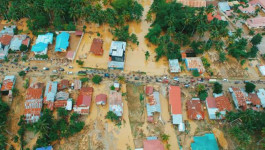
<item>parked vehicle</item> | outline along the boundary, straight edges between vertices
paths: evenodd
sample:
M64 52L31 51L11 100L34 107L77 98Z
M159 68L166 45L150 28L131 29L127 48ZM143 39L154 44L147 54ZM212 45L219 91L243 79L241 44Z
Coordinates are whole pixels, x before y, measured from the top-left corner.
M59 71L64 71L64 68L60 68Z
M74 73L72 72L67 72L68 75L72 75Z
M73 66L69 66L69 69L73 69Z
M218 81L215 79L209 79L209 83L214 83Z
M239 81L235 81L235 84L239 84L241 82Z
M177 76L173 78L174 81L178 81L179 83L179 78Z
M51 71L54 73L58 73L58 71L56 70Z
M106 74L105 72L104 77L108 77L109 79L110 76L107 72Z
M49 68L45 67L44 66L43 70L49 70Z
M36 70L39 69L35 66L31 68L34 70Z

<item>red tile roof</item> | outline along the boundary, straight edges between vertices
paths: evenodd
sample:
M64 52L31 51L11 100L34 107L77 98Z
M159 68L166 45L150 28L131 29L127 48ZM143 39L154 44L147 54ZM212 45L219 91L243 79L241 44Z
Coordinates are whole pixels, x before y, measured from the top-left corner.
M264 27L265 25L265 17L257 17L255 18L251 18L247 19L247 24L251 27L255 27L253 28L260 27Z
M30 38L26 38L26 39L22 41L22 44L28 46L29 44Z
M253 105L261 105L261 101L257 95L256 93L252 93L248 94L248 97L250 101L251 101Z
M65 107L67 104L67 100L62 100L58 101L58 100L54 102L54 107L56 108L61 107Z
M254 13L255 11L255 7L252 6L252 5L248 5L250 6L243 8L245 7L239 6L238 8L240 11L250 13Z
M29 87L26 92L26 100L39 99L41 99L43 94L42 91L43 93L43 89L41 88L37 88Z
M96 102L102 102L102 100L105 104L107 100L107 95L105 94L100 94L98 95L97 95L95 99L96 99Z
M181 105L181 91L180 87L176 86L170 86L169 89L169 103L171 106L171 113L174 114L182 114Z
M81 31L75 31L75 35L80 36L84 33Z
M154 93L153 92L154 88L151 86L146 86L145 91L146 95L150 95Z
M72 60L74 56L75 52L73 51L68 51L66 57L68 59Z
M0 43L3 45L9 45L11 41L13 36L9 35L2 35L4 36L0 37Z
M247 99L243 92L238 88L232 88L235 94L236 98L238 102L238 105L242 107L244 108L242 109L246 109L247 107L246 101Z
M204 119L204 113L202 109L202 106L200 100L188 100L187 103L187 115L189 119L200 120Z
M94 38L90 49L90 52L94 53L96 55L102 55L103 53L103 40L102 39Z
M211 21L215 18L219 20L221 20L221 17L219 13L215 15L214 15L211 13L210 12L207 16L208 21Z
M144 148L142 149L147 150L164 150L164 146L161 141L157 140L144 140Z
M90 106L92 98L93 88L91 87L83 87L82 89L81 87L80 93L77 99L76 105L79 107L82 106L80 107L85 107Z
M92 95L93 91L93 88L91 87L82 87L80 91L80 93L87 95Z
M248 2L250 3L248 4L255 5L259 4L260 5L264 8L265 8L265 1L263 0L253 0Z
M216 1L206 1L206 6L208 6L212 4L213 6L217 6L218 4L218 2Z
M58 85L58 90L61 90L69 88L69 81L65 79L63 80L61 80Z
M209 96L209 97L206 98L207 103L209 108L217 108L216 102L214 97Z
M216 105L219 111L231 111L232 109L232 105L229 100L226 96L220 96L215 98Z

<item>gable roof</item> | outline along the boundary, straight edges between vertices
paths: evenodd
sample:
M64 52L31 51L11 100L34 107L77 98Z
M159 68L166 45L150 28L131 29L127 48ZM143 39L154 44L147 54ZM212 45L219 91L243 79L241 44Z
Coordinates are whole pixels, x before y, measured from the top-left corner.
M86 107L90 106L92 98L93 88L91 87L82 87L80 91L79 95L77 99L76 105L79 107L81 106L82 107Z
M232 88L232 92L233 92L235 96L235 100L237 101L238 105L238 106L242 106L244 110L245 109L247 108L247 106L246 102L247 98L244 94L243 91L242 91L238 88Z
M1 38L0 36L0 42L1 44L7 46L5 45L9 45L11 41L13 36L5 34L5 36L4 34Z
M57 84L58 86L57 82L54 82L48 81L46 85L45 93L44 97L45 101L49 101L54 102L55 96L56 98L57 88Z
M257 5L258 4L264 8L265 8L265 1L263 0L253 0L249 1L249 4L253 5Z
M189 119L194 119L199 120L204 119L204 113L202 109L202 106L200 100L188 100L187 103L187 115Z
M249 93L248 96L249 99L253 105L261 105L261 102L257 94L255 93Z
M231 111L232 109L232 105L229 100L228 97L224 96L220 96L215 98L216 106L217 107L219 111Z
M94 38L90 48L90 52L94 53L96 55L102 55L103 53L103 40L98 38Z
M209 108L217 108L216 101L215 103L215 98L210 96L209 95L206 99L207 104Z
M100 94L98 95L97 95L95 99L96 99L96 102L102 102L102 100L105 104L107 100L107 95L105 94Z
M147 102L146 106L147 110L147 116L153 116L154 111L155 112L159 112L160 114L161 110L159 95L159 92L153 92L153 94L147 97Z
M169 89L169 103L171 106L171 113L174 114L182 114L181 105L181 92L180 87L176 86L170 86Z
M58 83L58 90L60 90L67 89L69 86L69 80L64 79L62 80Z
M66 51L69 45L69 41L68 41L70 37L70 34L66 32L63 32L59 34L56 38L55 52L59 52Z
M246 21L249 26L255 28L260 27L264 27L265 25L265 17L257 17L255 18L250 18L246 20L248 21Z
M40 88L29 87L26 92L26 100L38 99L42 99L43 90L44 89Z
M247 7L239 6L238 9L243 12L251 13L255 12L255 7L251 5L250 5Z
M218 12L216 15L214 15L211 13L210 12L207 16L207 20L210 21L211 21L215 18L219 20L221 20L221 16Z
M156 139L157 140L144 140L144 148L142 149L147 150L164 150L164 146L161 141L160 141Z

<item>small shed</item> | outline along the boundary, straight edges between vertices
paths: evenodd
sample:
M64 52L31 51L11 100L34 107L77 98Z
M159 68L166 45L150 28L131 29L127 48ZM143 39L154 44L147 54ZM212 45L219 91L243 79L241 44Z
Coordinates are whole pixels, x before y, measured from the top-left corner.
M96 104L99 105L106 105L107 101L107 95L105 94L100 94L96 96Z

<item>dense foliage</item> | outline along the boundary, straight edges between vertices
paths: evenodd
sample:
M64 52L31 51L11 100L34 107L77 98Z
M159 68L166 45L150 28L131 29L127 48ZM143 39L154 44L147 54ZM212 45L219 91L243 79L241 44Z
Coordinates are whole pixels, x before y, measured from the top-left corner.
M246 92L249 93L250 93L254 91L256 87L255 84L254 84L250 82L246 82L245 87Z
M231 124L231 128L229 130L230 134L236 138L238 143L239 143L241 149L260 149L265 148L265 140L261 138L265 135L262 135L262 131L264 131L265 127L265 112L263 111L256 111L248 109L249 110L244 111L234 112L227 112L226 117L227 121ZM256 139L253 137L252 136L256 136ZM250 143L253 142L253 144ZM259 144L256 143L259 142Z
M213 93L219 94L222 93L222 84L218 83L220 82L215 82L214 84Z
M94 75L92 79L92 82L96 84L100 84L101 80L102 82L102 77L98 75Z
M6 144L7 138L5 135L5 132L7 131L5 131L7 119L7 114L9 110L9 106L4 102L3 103L2 99L0 99L0 115L1 113L0 118L0 149L4 149L6 148Z

